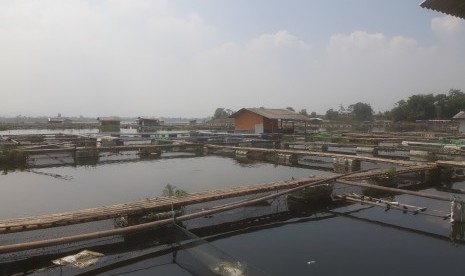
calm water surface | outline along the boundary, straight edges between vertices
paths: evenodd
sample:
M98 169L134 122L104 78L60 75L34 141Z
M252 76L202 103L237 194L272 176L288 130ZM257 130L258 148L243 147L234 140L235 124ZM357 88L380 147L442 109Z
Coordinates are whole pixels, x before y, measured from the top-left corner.
M434 217L406 214L397 211L354 204L353 205L336 207L267 224L263 226L240 229L218 238L210 240L211 244L243 262L261 269L269 275L440 275L450 273L457 274L462 272L461 264L465 256L463 229L452 226L449 221ZM192 193L214 189L297 178L303 178L313 175L332 175L332 172L263 163L241 163L233 159L215 156L196 157L102 164L91 166L41 168L28 171L14 171L0 176L0 219L51 213L126 202L151 197L161 196L164 186L169 183ZM149 258L107 271L103 275L191 275L172 262L172 255L166 255ZM391 198L403 203L426 207L444 214L449 211L449 203L401 195ZM451 195L429 187L424 192L446 195ZM59 271L51 269L41 273L46 275L50 273L59 275ZM464 183L457 183L452 187L465 189ZM342 186L336 186L336 192L346 191ZM75 275L79 270L65 270ZM240 212L250 212L250 208ZM139 250L127 254L137 254Z
M9 172L5 175L0 175L0 203L9 207L0 209L0 219L51 213L121 203L148 198L161 196L164 187L168 184L174 185L191 193L250 184L263 183L294 178L304 178L313 175L327 175L331 173L301 168L296 168L266 163L252 163L242 164L233 159L215 156L198 157L173 159L162 159L147 161L114 163L94 166L62 167L46 168Z

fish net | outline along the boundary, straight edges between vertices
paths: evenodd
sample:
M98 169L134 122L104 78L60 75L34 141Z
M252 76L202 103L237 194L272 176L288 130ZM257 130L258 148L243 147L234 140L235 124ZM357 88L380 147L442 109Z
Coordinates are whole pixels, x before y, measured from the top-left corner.
M203 239L183 228L175 224L173 225L174 231L173 231L179 249L173 256L173 261L185 270L194 275L210 276L221 275L229 276L252 275L268 275L267 273L253 266L235 258Z

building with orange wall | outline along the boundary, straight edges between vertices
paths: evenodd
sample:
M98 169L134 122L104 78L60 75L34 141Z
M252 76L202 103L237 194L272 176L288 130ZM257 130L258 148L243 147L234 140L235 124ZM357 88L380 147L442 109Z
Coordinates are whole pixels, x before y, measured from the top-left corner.
M308 118L291 110L285 109L250 108L243 108L230 116L230 118L234 118L235 132L242 133L253 133L257 134L262 133L274 133L293 132L294 128L294 122L307 122ZM290 123L291 127L288 127Z

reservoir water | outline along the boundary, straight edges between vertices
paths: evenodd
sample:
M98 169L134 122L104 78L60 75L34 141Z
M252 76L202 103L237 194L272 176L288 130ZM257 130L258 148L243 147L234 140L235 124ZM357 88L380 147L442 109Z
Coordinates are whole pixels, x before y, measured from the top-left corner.
M257 221L219 231L214 235L204 236L210 244L245 264L258 269L266 275L435 275L449 273L459 273L462 269L460 265L465 255L464 226L452 226L449 221L438 217L407 214L397 211L357 204L333 205L315 207L310 210L288 213L286 202L274 202L269 206L244 208L196 221L184 223L185 227L202 236L202 231L195 232L195 228L213 225L209 231L215 231L215 224L221 225L229 221L227 216L240 220L258 217ZM4 219L60 212L120 203L161 196L165 185L171 184L190 193L251 184L336 174L328 170L318 170L311 166L294 167L255 161L247 162L220 156L184 156L181 154L154 160L123 160L84 166L60 166L3 172L0 176L0 219ZM152 232L138 234L136 246L130 248L112 247L103 249L107 261L141 255L145 257L127 263L108 267L100 275L194 275L173 262L173 252L149 255L159 245L153 242ZM418 206L428 206L429 211L444 215L451 211L449 203L403 195L389 195L390 200ZM32 265L33 273L41 275L73 275L83 272L74 268L58 268L50 263L55 254ZM439 188L442 184L437 184L418 189L432 194L453 195ZM0 244L6 244L17 236L28 236L23 233L0 236ZM334 194L357 189L335 184ZM19 271L8 261L9 268L3 267L0 272ZM450 183L450 188L460 189L464 187L464 182ZM270 218L272 212L279 214ZM364 167L375 166L366 163Z

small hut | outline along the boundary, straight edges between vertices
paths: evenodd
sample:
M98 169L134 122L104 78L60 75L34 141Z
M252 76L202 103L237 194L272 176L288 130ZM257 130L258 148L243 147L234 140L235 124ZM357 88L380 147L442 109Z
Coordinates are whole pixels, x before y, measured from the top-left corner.
M100 126L105 127L119 127L120 125L121 120L120 118L115 116L110 116L112 117L98 117L97 119L99 122Z
M309 120L306 116L287 109L278 109L256 108L243 108L229 116L234 119L235 132L242 133L253 133L257 134L264 133L294 133L295 122L300 122L305 124L305 130Z
M136 120L137 125L140 127L144 127L159 126L161 125L161 121L160 118L156 117L138 117Z

